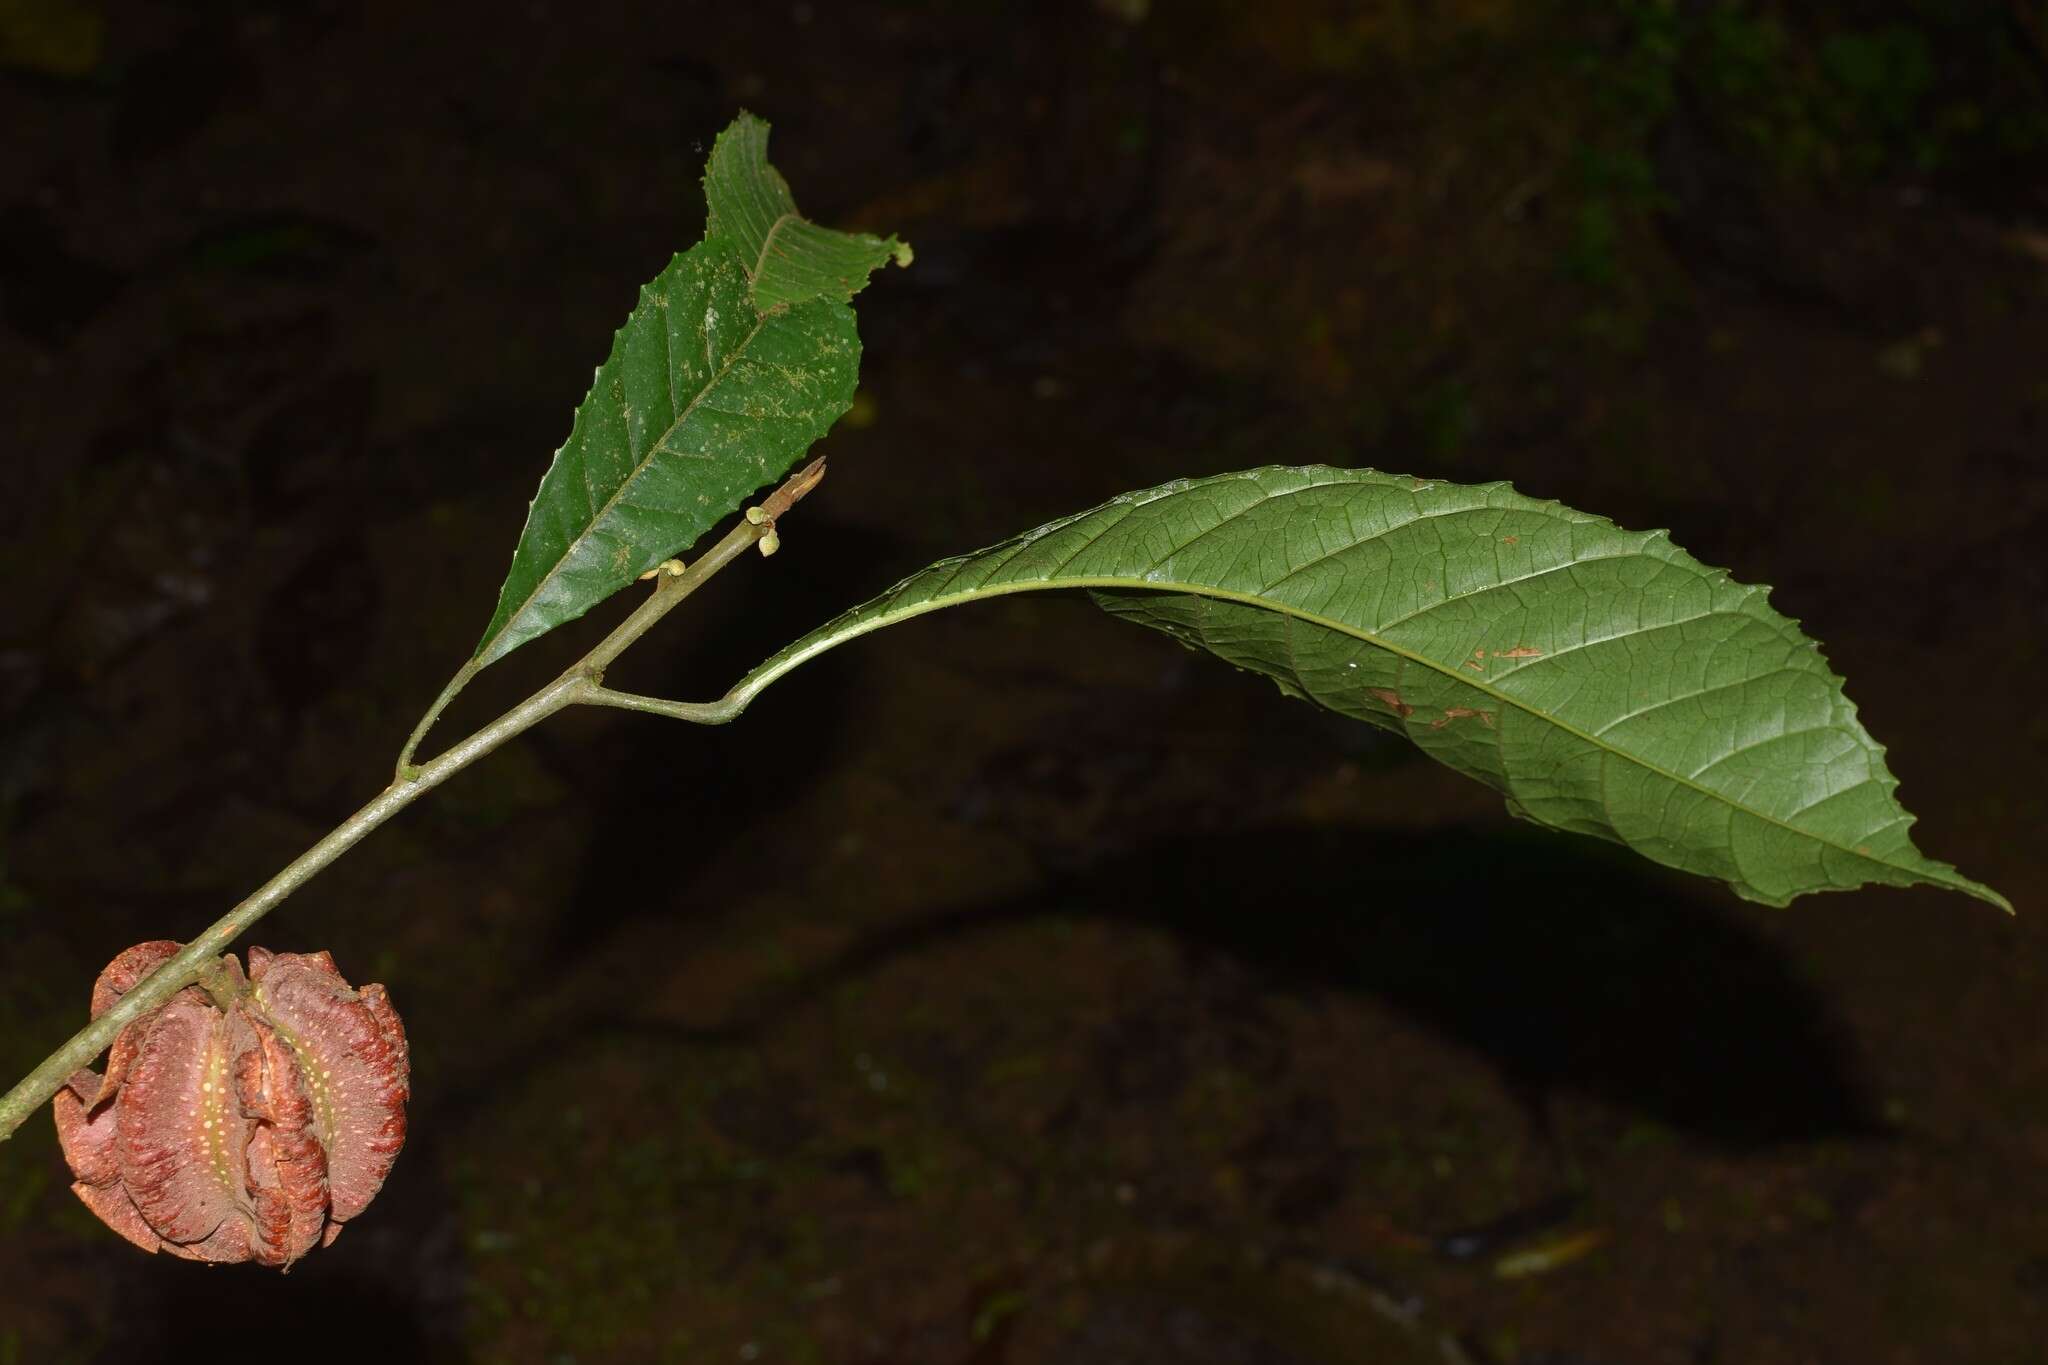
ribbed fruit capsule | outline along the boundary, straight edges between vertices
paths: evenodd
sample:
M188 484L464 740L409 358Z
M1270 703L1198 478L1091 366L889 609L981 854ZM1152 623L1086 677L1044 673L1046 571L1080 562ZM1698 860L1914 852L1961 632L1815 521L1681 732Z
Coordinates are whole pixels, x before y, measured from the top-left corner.
M76 1072L54 1101L58 1135L80 1199L114 1230L144 1249L205 1261L247 1261L286 1267L315 1246L328 1244L375 1196L404 1142L410 1061L402 1023L380 985L352 988L326 953L294 954L251 948L248 976L233 955L223 956L206 989L191 986L122 1030L109 1050L107 1072ZM181 947L159 940L130 948L110 962L95 984L91 1011L96 1018Z

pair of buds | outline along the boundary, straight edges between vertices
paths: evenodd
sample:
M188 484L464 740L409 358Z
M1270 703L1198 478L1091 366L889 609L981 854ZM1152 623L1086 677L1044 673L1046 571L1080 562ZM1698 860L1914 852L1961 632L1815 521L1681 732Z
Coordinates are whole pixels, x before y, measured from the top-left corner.
M821 481L825 472L825 460L820 457L793 476L759 505L746 508L743 516L749 525L765 528L755 542L763 558L771 556L779 550L780 540L776 527L777 519ZM659 575L680 576L686 569L681 558L672 558L638 575L641 580L651 579Z
M779 549L780 541L776 530L774 517L760 507L748 507L745 512L745 518L750 524L766 528L756 544L763 558L773 555Z

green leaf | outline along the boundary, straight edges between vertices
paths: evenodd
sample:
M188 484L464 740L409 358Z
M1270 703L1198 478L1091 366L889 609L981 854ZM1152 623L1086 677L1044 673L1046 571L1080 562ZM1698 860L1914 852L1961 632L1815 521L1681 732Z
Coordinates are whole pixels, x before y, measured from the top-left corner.
M741 261L712 238L681 254L646 287L576 414L569 438L557 452L532 504L492 621L474 655L479 667L584 612L659 563L687 548L754 490L785 473L852 403L861 349L852 310L841 301L821 299L764 316L753 310Z
M797 664L867 632L948 606L1024 591L1086 587L1106 609L1275 680L1283 691L1405 736L1434 758L1501 791L1512 813L1547 827L1615 839L1657 862L1723 880L1743 897L1780 905L1807 891L1932 882L2010 909L2000 894L1917 852L1881 754L1813 642L1767 603L1767 588L1739 584L1675 547L1663 531L1635 532L1497 484L1465 486L1359 470L1273 467L1135 491L982 552L940 562L777 653L727 694L735 711Z
M815 229L799 218L782 178L765 161L766 124L745 114L715 144L705 183L713 218L705 240L679 256L642 289L536 494L492 619L459 683L520 645L580 615L652 567L685 550L752 492L786 473L850 405L857 383L860 343L849 299L879 259L855 272L847 244L874 243L885 260L898 244ZM768 207L777 213L758 244L749 235Z
M847 233L824 228L802 218L784 178L767 162L768 124L745 112L717 139L704 176L710 235L731 241L744 258L756 308L763 312L825 296L846 302L867 283L870 274L893 258L901 267L911 264L911 248L894 237Z

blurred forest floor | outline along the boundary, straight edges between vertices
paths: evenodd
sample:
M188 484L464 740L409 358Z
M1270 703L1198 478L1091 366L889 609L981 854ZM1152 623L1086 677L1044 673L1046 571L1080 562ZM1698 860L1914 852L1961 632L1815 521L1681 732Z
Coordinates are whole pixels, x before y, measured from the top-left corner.
M1472 1365L2005 1365L2048 1358L2048 931L2039 898L2048 478L2048 11L2041 4L1496 0L697 6L3 3L0 29L0 374L9 429L0 541L0 1058L15 1077L81 1022L93 972L129 942L193 932L376 791L405 732L482 628L527 499L637 285L698 234L702 153L740 106L774 122L773 156L814 218L904 234L918 259L862 295L864 390L775 561L737 567L614 675L631 689L706 698L783 641L924 563L1166 477L1313 460L1516 485L1675 539L1774 595L1825 647L1889 754L1924 847L2012 896L2016 920L1950 896L1876 891L1773 911L1509 822L1495 798L1386 741L1069 601L1008 601L906 627L820 661L722 732L609 713L553 721L356 849L254 935L388 985L412 1030L417 1082L411 1145L371 1213L285 1278L138 1257L75 1204L45 1121L0 1149L0 1362L179 1360L228 1347L312 1360L777 1361L862 1365L1315 1365L1464 1359ZM439 735L515 700L617 616L610 608L483 676Z

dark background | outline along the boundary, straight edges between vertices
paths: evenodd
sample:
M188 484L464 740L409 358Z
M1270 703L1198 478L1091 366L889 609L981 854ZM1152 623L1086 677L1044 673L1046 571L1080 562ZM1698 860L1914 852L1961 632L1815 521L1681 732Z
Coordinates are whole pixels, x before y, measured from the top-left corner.
M813 218L905 235L918 258L862 295L863 394L776 560L736 566L616 670L620 686L704 699L778 644L923 563L1166 477L1320 460L1517 487L1649 527L1754 581L1821 640L1889 753L1924 848L2009 893L2017 919L1953 895L1872 891L1773 910L1511 821L1483 788L1076 601L1015 599L906 626L810 666L723 732L608 712L559 717L378 832L254 935L389 985L413 1032L413 1141L371 1213L288 1276L141 1257L75 1205L44 1118L0 1150L0 1362L176 1359L850 1362L945 1365L1266 1362L2022 1362L2048 1360L2048 934L2039 897L2048 407L2048 15L2040 4L1431 0L985 4L128 5L0 3L0 528L0 1053L11 1081L81 1022L93 972L132 941L192 934L381 786L402 736L483 628L529 496L639 284L700 233L702 155L741 106L773 120L773 154ZM554 672L621 604L487 673L439 733L452 737Z

